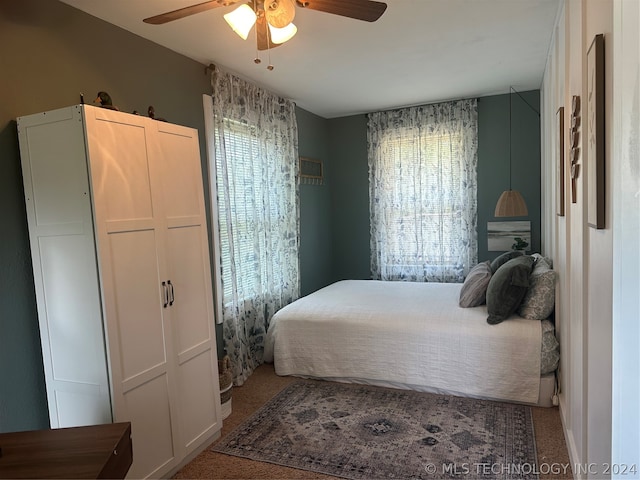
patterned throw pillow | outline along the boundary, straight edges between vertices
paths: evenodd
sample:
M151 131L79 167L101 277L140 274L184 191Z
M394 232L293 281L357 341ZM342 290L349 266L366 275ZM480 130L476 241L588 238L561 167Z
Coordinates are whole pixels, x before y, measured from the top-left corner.
M552 270L548 261L542 257L538 259L530 277L530 285L518 309L518 314L524 318L536 320L543 320L549 317L553 311L555 304L555 289L557 276L557 272Z
M486 303L486 292L492 273L489 260L478 264L471 269L463 284L461 291L460 290L459 306L464 308L471 307L475 307Z
M541 359L540 372L543 375L550 373L556 370L558 366L560 357L559 348L559 343L555 335L555 329L553 324L548 320L544 320L541 322L542 334Z
M517 310L529 287L529 277L531 273L534 261L534 257L522 255L510 260L500 267L492 276L489 283L486 296L487 308L489 315L486 321L490 324L498 324L507 318Z
M512 259L524 255L524 251L515 250L513 251L509 251L502 254L495 258L491 263L491 270L494 275L498 269L507 262Z

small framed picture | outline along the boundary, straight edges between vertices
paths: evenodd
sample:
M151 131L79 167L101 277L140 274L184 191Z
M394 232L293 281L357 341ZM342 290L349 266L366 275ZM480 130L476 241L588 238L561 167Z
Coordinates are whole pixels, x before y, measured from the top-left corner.
M587 54L587 100L586 104L587 110L586 114L587 130L587 196L588 200L587 209L587 220L589 226L598 229L605 229L605 132L604 128L605 114L605 101L604 82L605 78L604 51L604 37L601 33L594 37Z
M564 136L564 107L560 107L557 112L556 117L558 137L558 141L556 167L557 171L556 172L556 212L558 216L565 216L565 161L564 157L565 153Z

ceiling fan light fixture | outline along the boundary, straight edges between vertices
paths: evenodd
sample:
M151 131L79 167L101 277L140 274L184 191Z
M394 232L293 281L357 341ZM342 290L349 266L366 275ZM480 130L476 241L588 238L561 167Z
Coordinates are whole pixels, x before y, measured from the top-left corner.
M224 15L225 20L233 30L237 34L245 41L248 37L249 33L256 22L257 16L254 10L247 4L243 4L231 12Z
M292 22L286 26L282 28L277 28L268 23L268 27L270 32L270 38L272 43L276 44L280 44L284 43L292 38L297 32L297 28Z

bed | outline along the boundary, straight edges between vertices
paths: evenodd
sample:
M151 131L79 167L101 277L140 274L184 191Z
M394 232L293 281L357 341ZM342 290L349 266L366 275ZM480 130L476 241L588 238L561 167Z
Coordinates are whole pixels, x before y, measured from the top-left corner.
M296 301L277 312L270 323L265 344L265 361L274 363L277 374L383 386L545 406L551 406L555 387L554 371L557 366L557 346L551 322L526 319L514 314L495 326L487 323L487 305L461 309L459 302L462 284L395 282L368 280L345 280L330 285Z

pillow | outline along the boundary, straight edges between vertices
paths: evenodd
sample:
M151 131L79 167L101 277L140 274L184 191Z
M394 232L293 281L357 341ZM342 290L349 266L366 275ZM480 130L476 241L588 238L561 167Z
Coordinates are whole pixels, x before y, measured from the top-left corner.
M559 350L559 343L555 335L555 329L553 324L548 320L544 320L541 322L542 334L541 359L540 372L541 376L550 373L556 370L558 366L560 357Z
M537 262L530 276L530 285L518 309L518 314L524 318L536 320L543 320L549 317L553 311L555 304L555 290L557 273L550 268L550 264L542 257L537 260Z
M493 274L488 285L486 298L487 304L487 308L489 315L486 321L490 324L498 324L507 318L517 310L523 298L527 292L529 284L529 278L534 262L534 257L522 255L508 261L504 264Z
M491 270L494 275L498 269L507 262L512 259L524 255L524 251L515 250L513 251L509 251L504 253L500 255L491 262Z
M551 258L543 256L538 253L534 253L530 255L535 258L536 262L536 265L542 262L546 263L549 269L553 269L553 262Z
M475 307L486 303L486 292L492 273L489 260L478 264L471 269L463 284L461 291L460 290L459 306L464 308L471 307Z

